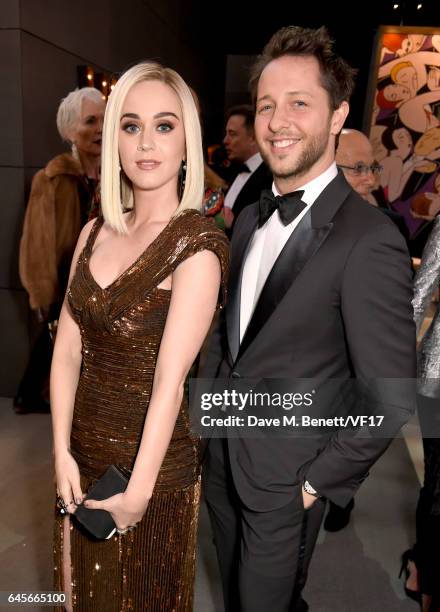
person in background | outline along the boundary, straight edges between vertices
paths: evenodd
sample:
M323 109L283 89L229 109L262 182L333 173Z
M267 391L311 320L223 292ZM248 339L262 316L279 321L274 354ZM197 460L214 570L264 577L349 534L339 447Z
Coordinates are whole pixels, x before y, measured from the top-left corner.
M416 514L416 543L413 549L405 552L402 558L402 569L405 573L405 589L407 594L414 599L421 599L423 612L438 612L440 608L440 589L438 577L438 570L440 562L440 412L439 408L440 394L440 334L439 303L435 315L419 346L418 373L418 415L423 439L425 471L423 487L420 492ZM433 228L423 252L421 264L415 276L413 305L416 325L419 333L432 300L433 293L438 288L440 280L440 217L436 216Z
M232 183L236 175L236 171L233 164L229 161L223 142L219 143L214 143L207 146L207 162L210 168L214 170L228 185Z
M227 152L229 160L236 166L238 173L235 179L230 186L225 199L225 207L231 209L234 215L234 224L244 208L258 200L263 189L270 188L272 184L272 176L267 166L260 155L255 137L254 128L255 112L251 105L240 105L230 109L227 114L226 133L223 143Z
M37 338L34 343L26 370L14 400L14 408L17 413L46 412L50 408L45 397L52 351L52 344L47 325L58 319L67 284L69 269L76 242L82 228L89 219L95 217L99 210L99 183L102 131L105 103L101 92L91 87L86 87L71 92L62 100L57 113L57 127L61 138L71 146L71 152L58 155L34 176L24 222L19 255L19 270L21 282L29 295L30 306L41 325Z
M227 189L227 182L222 178L204 161L205 190L202 209L204 215L209 218L214 220L217 226L221 229L229 229L232 225L234 216L230 208L224 208L225 193ZM191 92L198 112L200 121L202 126L202 112L199 98L194 89L190 87Z
M352 129L343 129L339 137L336 152L336 162L339 168L341 168L347 181L357 193L367 200L376 185L376 181L375 177L380 173L381 166L374 163L374 157L371 143L367 137L362 132Z
M339 168L341 168L347 181L355 191L371 204L377 207L394 222L408 243L409 239L409 233L408 228L402 215L386 207L380 205L376 198L378 189L381 189L379 180L382 169L381 165L375 161L372 144L365 134L355 129L343 129L340 134L336 152L336 162Z
M227 185L225 181L209 167L205 161L205 192L203 202L203 213L209 218L213 219L219 228L225 230L229 230L233 224L234 216L232 210L224 205L225 201L225 193L227 189Z

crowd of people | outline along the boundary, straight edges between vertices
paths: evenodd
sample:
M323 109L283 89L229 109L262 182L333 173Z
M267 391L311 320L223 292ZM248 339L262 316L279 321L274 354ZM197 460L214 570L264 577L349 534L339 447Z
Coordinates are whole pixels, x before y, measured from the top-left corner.
M40 329L13 405L17 413L52 412L57 506L54 547L55 589L68 592L67 610L145 610L161 612L192 611L198 515L202 485L211 521L227 612L307 611L302 594L316 539L328 505L323 528L337 532L349 524L357 489L417 406L424 441L425 479L418 504L415 548L402 554L406 593L419 601L423 612L440 610L437 551L440 543L440 431L438 414L440 343L437 313L417 352L416 337L440 281L440 225L437 217L415 277L408 249L410 236L403 216L382 203L380 179L388 160L377 161L370 138L358 130L344 128L356 73L336 52L325 28L314 30L290 26L276 32L257 59L250 73L251 102L230 108L225 116L224 163L210 166L204 159L199 98L176 72L155 62L138 63L121 76L107 102L91 86L70 92L62 101L57 114L57 130L72 150L51 160L33 179L20 246L20 275ZM319 392L328 380L357 380L365 390L364 410L378 406L389 418L386 435L368 437L321 430L315 437L217 437L203 443L190 428L185 383L202 349L204 354L198 377L231 381L254 379L311 380ZM110 513L117 530L108 540L94 540L72 519L79 508ZM113 464L129 475L126 489L102 499L87 498L87 492ZM330 394L320 409L334 416L339 396Z

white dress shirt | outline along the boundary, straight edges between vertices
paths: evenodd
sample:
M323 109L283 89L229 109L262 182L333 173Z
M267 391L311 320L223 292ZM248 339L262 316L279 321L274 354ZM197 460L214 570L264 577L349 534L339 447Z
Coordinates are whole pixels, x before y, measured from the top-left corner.
M289 224L284 226L280 219L278 210L274 212L266 223L260 228L255 231L244 265L242 277L240 307L240 342L241 342L263 287L274 264L289 238L304 216L324 189L337 175L336 163L332 163L326 171L308 183L297 189L305 191L301 199L308 206ZM275 196L280 195L273 183L272 190Z
M245 163L248 167L251 172L242 172L237 175L226 194L225 199L224 206L232 209L237 198L237 197L246 183L250 178L255 171L261 164L263 160L259 152L250 157Z

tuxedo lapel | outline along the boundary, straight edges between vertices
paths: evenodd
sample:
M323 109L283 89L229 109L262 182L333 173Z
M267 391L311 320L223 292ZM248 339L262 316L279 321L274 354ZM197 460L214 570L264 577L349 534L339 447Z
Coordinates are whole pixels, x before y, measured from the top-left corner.
M237 358L241 356L248 347L265 324L307 263L318 251L330 233L333 223L330 221L350 192L350 188L340 173L336 178L329 184L303 218L290 237L277 259L264 285L240 346Z
M255 211L248 219L242 235L233 240L229 287L229 298L228 305L226 309L226 324L229 348L234 362L239 351L240 341L240 317L241 287L244 262L250 246L255 231L258 223L258 206Z
M237 196L233 208L234 215L237 217L245 207L255 202L259 199L261 191L266 188L270 188L272 184L272 175L263 161L258 168L253 173L247 181Z
M238 356L242 355L265 324L301 271L307 262L318 250L326 238L332 227L331 223L323 227L315 229L311 227L311 211L309 210L290 237L275 263L264 285L252 316L241 343Z

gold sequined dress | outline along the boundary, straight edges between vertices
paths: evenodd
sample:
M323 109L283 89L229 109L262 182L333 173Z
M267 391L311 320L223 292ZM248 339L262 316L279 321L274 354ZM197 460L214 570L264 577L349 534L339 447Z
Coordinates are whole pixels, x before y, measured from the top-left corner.
M111 463L131 470L136 457L151 393L156 361L169 307L171 292L157 287L184 260L200 250L212 250L221 261L223 287L228 264L228 243L223 233L195 210L185 210L173 219L135 262L108 287L101 288L90 273L89 262L96 236L104 223L101 217L95 222L79 261L68 293L69 305L81 331L83 354L83 363L75 400L71 438L71 451L79 467L83 492L101 476ZM182 401L172 438L144 518L134 531L103 541L91 541L72 523L70 529L72 602L74 610L100 612L133 610L137 612L188 612L192 610L195 563L195 549L200 490L200 469L198 441L190 435L186 401ZM55 590L64 590L62 565L63 545L63 519L57 517L55 527Z

